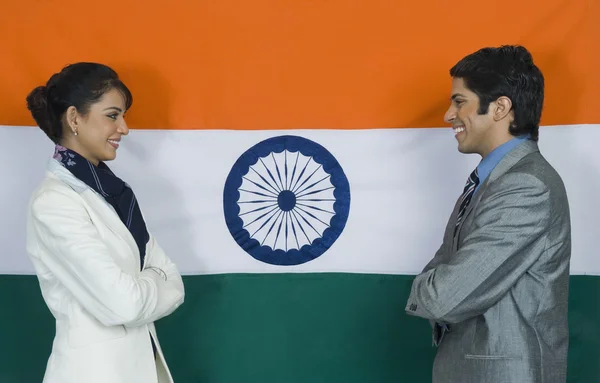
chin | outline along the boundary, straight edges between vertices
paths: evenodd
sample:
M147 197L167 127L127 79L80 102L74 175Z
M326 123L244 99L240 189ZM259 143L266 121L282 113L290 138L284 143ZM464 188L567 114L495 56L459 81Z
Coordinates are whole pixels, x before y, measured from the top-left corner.
M113 154L106 154L106 155L102 157L101 161L105 162L114 160L116 157L116 153L111 153Z
M458 147L458 151L463 154L471 154L475 152L470 148L459 144Z

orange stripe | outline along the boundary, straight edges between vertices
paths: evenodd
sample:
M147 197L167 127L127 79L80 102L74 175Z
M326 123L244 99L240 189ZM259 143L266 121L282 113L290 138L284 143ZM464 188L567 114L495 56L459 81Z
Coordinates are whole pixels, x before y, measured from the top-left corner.
M4 3L0 15L1 56L0 65L0 124L33 125L24 104L25 94L67 63L85 60L99 61L114 66L134 92L135 103L127 119L131 126L142 128L208 129L369 128L443 126L443 114L448 104L449 80L448 69L461 57L483 46L510 43L524 43L533 53L546 77L547 89L543 124L600 123L600 52L600 6L598 1L578 0L508 0L500 2L430 0L410 2L394 0L315 0L293 1L270 0L238 1L179 0L175 2L106 0L99 2L68 0L57 2L24 0Z

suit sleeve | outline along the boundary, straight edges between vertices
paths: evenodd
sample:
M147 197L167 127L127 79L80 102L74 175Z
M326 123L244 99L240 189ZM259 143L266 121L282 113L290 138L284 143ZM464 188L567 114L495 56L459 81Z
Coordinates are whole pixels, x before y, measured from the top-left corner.
M551 211L548 188L539 180L528 174L509 173L497 180L487 189L487 194L471 214L475 214L471 232L465 234L463 245L447 262L438 264L417 276L413 283L410 296L405 310L410 314L443 323L458 323L483 313L505 295L508 291L534 263L544 250L546 244L544 235L550 223Z
M426 272L431 269L435 267L441 263L444 257L444 255L448 253L451 249L451 238L447 238L448 227L446 227L446 230L444 231L444 235L442 243L440 247L436 252L434 256L426 265L421 272ZM447 225L448 226L450 225L450 220Z
M424 273L432 269L438 265L443 261L444 257L451 249L451 240L446 233L450 232L449 231L449 227L451 223L451 219L449 219L445 229L443 238L442 243L434 255L434 256L425 266L421 272ZM430 319L429 321L431 326L434 331L438 331L435 320ZM434 343L438 336L434 333Z
M443 256L446 251L448 251L448 246L444 241L433 257L427 264L422 271L422 273L424 273L432 269L442 262ZM436 324L435 320L431 319L429 319L430 324L432 328L432 329L436 330ZM433 337L436 338L436 336Z
M131 275L123 271L110 254L83 205L76 202L73 196L54 191L41 194L31 204L30 221L31 229L37 237L37 247L41 247L46 251L38 251L36 247L28 249L40 258L57 279L68 289L82 306L104 325L128 325L141 323L168 311L165 307L174 305L180 298L174 291L172 285L176 285L177 281L169 281L153 270L144 270L136 275Z

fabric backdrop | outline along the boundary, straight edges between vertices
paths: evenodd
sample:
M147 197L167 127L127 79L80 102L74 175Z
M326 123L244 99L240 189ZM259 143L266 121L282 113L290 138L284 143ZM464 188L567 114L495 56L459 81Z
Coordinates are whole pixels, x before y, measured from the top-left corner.
M52 154L52 144L36 126L24 105L27 93L69 62L98 61L117 69L136 99L126 119L132 129L110 167L134 188L151 230L185 276L186 301L180 309L156 325L176 382L391 382L430 382L433 355L428 322L403 314L412 279L438 249L449 213L478 157L458 154L452 131L442 122L450 92L449 68L463 56L482 47L519 43L531 50L546 79L546 94L540 139L541 150L565 180L572 211L573 247L571 268L569 382L600 382L600 278L598 250L600 202L600 107L600 2L581 0L545 0L492 2L432 0L406 3L392 0L214 1L25 1L4 3L0 12L0 143L0 212L0 383L40 382L53 338L55 324L42 299L34 272L25 252L25 217L28 199L44 175L45 163Z

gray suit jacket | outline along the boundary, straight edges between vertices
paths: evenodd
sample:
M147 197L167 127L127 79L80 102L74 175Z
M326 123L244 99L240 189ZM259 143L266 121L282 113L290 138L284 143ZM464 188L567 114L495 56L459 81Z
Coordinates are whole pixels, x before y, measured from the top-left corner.
M513 149L500 161L473 197L456 235L453 234L459 207L457 203L448 223L441 247L420 275L414 280L406 308L407 313L450 326L448 332L434 324L434 342L438 347L433 369L433 383L564 383L566 379L568 340L568 292L571 245L570 215L565 188L559 175L541 155L535 142L528 140Z

